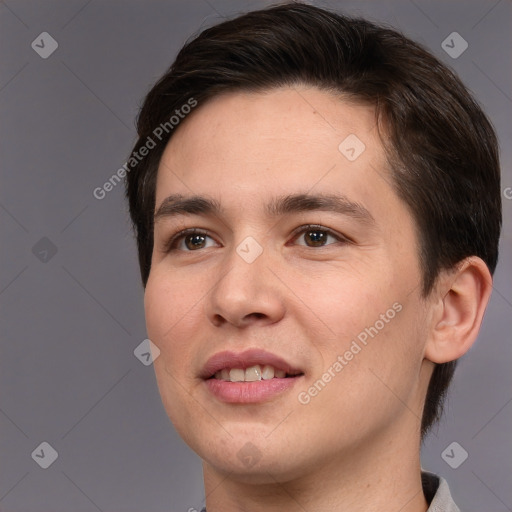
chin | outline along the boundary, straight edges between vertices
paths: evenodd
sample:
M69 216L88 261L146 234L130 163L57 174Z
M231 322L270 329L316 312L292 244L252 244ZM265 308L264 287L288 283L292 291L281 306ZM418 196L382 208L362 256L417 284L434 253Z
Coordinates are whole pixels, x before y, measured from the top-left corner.
M291 453L287 453L285 447L291 450L289 443L285 440L276 438L274 444L265 440L260 442L251 440L251 437L241 436L234 436L227 439L227 435L220 440L211 437L207 439L192 441L189 445L202 460L205 467L243 483L262 484L273 484L277 482L287 482L306 474L311 468L311 462L302 457L298 459L297 454L302 450L294 449Z
M308 472L306 470L302 471L301 467L307 468L307 463L300 464L298 461L292 462L288 460L285 464L280 457L275 455L271 458L266 457L255 463L249 464L239 460L236 453L230 453L228 457L215 454L204 454L205 456L200 455L206 470L211 469L222 474L229 475L230 480L235 480L242 483L253 484L269 484L284 483L295 479Z

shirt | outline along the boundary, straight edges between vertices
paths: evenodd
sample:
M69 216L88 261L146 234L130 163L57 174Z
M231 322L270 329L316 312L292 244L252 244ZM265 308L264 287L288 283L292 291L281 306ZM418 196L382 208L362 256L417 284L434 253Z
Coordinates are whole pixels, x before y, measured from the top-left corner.
M421 477L423 490L426 500L429 506L427 512L461 512L453 500L447 483L445 479L429 472L422 471ZM207 512L205 507L200 512Z
M422 471L422 476L421 474L423 491L429 507L427 512L460 512L460 510L453 500L447 483L445 479L429 472Z

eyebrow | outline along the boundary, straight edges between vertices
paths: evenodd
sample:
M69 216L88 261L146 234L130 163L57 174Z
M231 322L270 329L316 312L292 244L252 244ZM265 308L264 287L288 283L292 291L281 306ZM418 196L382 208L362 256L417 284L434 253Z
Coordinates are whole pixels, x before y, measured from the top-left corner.
M345 196L340 194L315 194L300 193L273 197L265 207L265 214L270 217L276 217L288 214L310 211L327 211L348 216L367 224L375 224L375 220L369 211L359 203L351 201ZM184 196L180 194L173 194L164 199L154 215L155 221L165 218L183 215L189 215L222 216L224 210L217 199L205 196Z

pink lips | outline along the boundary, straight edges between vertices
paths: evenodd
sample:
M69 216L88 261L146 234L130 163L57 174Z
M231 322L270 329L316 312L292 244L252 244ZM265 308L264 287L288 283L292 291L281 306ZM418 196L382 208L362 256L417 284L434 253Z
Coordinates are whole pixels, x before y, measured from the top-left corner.
M201 375L209 392L222 401L230 403L254 403L266 401L287 390L294 386L303 375L300 369L293 367L283 359L271 353L258 349L250 349L240 353L225 351L216 354L209 359L202 370ZM212 378L216 372L225 368L237 368L244 369L257 364L264 366L268 365L273 366L275 370L283 370L289 375L285 378L276 378L251 382L229 382Z

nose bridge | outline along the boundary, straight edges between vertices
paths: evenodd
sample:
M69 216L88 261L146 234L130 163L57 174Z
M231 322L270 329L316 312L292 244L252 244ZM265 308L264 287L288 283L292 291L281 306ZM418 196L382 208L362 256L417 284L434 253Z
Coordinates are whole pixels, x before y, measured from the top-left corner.
M246 236L232 248L226 256L226 273L223 272L224 277L218 284L229 285L229 294L238 293L242 295L254 295L254 287L259 284L263 284L262 277L269 262L269 251L268 247L264 247L264 242L260 243L254 236ZM260 240L263 236L259 236Z
M250 315L258 318L267 317L275 319L282 311L282 304L275 280L268 268L271 259L270 249L256 239L257 235L244 237L241 242L233 246L226 256L221 274L213 288L208 303L208 314L212 317L221 317L233 324L241 324Z

